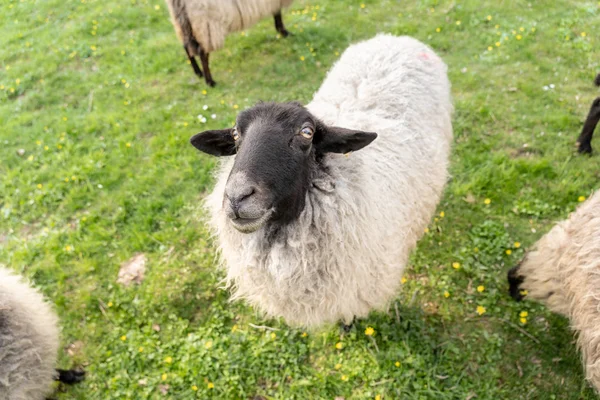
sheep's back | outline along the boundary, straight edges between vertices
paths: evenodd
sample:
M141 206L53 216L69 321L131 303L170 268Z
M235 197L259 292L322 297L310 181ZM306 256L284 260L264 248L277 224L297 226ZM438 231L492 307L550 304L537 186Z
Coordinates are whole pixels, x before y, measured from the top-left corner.
M54 378L59 339L58 321L56 315L40 293L27 285L17 276L0 267L0 400L42 400L49 393Z

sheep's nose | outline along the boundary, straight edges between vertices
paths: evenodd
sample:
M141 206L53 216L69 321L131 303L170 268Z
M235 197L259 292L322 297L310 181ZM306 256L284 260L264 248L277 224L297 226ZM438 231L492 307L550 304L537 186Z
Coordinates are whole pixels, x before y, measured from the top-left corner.
M230 204L230 206L235 215L235 217L240 218L239 211L244 204L256 191L256 187L252 185L247 185L233 186L227 185L225 195Z

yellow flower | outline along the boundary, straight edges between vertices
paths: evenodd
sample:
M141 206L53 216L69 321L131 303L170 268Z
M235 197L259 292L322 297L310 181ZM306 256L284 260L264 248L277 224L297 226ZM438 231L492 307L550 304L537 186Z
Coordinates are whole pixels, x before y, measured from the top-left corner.
M62 149L62 145L61 144L57 144L57 148L60 149Z
M485 288L483 285L481 285L477 287L477 291L481 293L482 292L486 289Z
M443 218L445 217L445 212L443 211L441 211L439 215L442 219Z
M437 31L439 33L441 30L440 26L439 28L438 26L436 29L436 33Z
M341 369L342 365L338 363L339 364L336 364L334 368L337 370Z
M520 248L521 245L520 242L515 242L514 245L515 248Z
M233 108L236 109L238 109L240 107L236 104L234 104Z
M40 189L42 189L43 185L41 184L37 184L37 188Z
M207 91L206 90L202 90L201 94L202 93L204 95L208 94L207 93Z
M425 228L424 231L425 233L429 233L429 228Z
M49 147L48 146L44 146L44 150L47 150L45 151L49 150Z
M461 21L459 20L457 21L456 22L457 27L459 25L461 25Z
M42 142L39 140L37 140L36 143L38 146L41 145Z
M450 297L450 293L447 291L444 292L444 297L447 298L449 298Z
M523 32L525 29L522 27L520 27L519 30L521 32Z
M303 332L301 336L303 337L307 337L309 335L305 332Z
M491 203L491 199L487 198L484 200L484 204L489 205Z
M520 321L522 324L526 324L527 322L527 318L522 317L521 319L520 317Z
M496 42L495 45L497 47L499 47L501 44L501 42Z
M129 143L126 143L126 147L131 147L131 143L127 142Z
M395 364L396 367L400 367L401 363L398 361L396 361Z
M335 349L341 350L343 348L343 344L341 342L337 342L339 343L336 343L335 347L337 348Z
M517 35L517 40L519 40L523 39L523 36L519 35Z
M512 250L511 249L507 249L506 252L507 255L511 255L512 254Z
M275 334L277 333L273 332L270 334L271 339L275 339L277 335Z
M455 269L459 269L460 267L460 263L456 262L454 262L453 261L452 266Z
M208 382L207 387L209 389L213 389L214 387L214 383L210 382Z
M192 385L191 389L194 391L197 391L198 389L199 388L195 385Z
M373 336L375 332L374 328L370 327L367 327L365 330L365 335L369 336Z
M495 29L499 29L500 25L496 24L495 27Z
M233 332L237 331L238 329L238 328L237 324L233 326L231 330Z
M113 306L113 305L112 301L109 301L107 305L109 308Z
M334 54L337 56L339 56L339 52L337 50Z
M15 82L18 86L20 84L20 80L18 77L15 81Z
M97 47L96 49L96 46L92 46L94 45L90 46L90 48L92 51L96 51Z
M345 375L342 375L341 378L342 381L347 381L348 379L349 378Z
M166 361L164 362L168 364L172 363L173 360L172 357L168 356L169 357L166 357L164 361Z
M28 161L32 161L34 158L31 154L28 158Z
M69 245L65 246L65 248L66 251L71 251L72 249L73 248Z
M76 180L76 177L75 176L71 176L71 180L74 181Z
M144 351L144 347L139 347L138 351L140 352L140 353Z
M126 341L127 339L126 335L124 335L120 337L121 341Z
M582 202L586 200L586 197L584 196L579 196L578 199L579 202Z
M488 46L487 50L488 48L488 51L492 51L493 49L493 47L492 46Z
M154 6L155 10L159 10L160 8L160 6L158 5L156 5Z
M375 396L375 400L381 400L381 394L380 396L379 394Z
M205 344L205 348L208 349L210 349L211 348L213 344L212 340L208 340Z
M407 278L406 277L402 277L401 279L401 283L404 284L407 282Z
M521 290L520 292L521 296L526 296L528 293L528 291L526 290Z
M365 4L360 4L360 8L363 9L365 8Z
M531 29L531 32L535 32L536 30L535 26L534 28L533 26Z
M490 15L488 15L487 18L488 21L491 21L492 20L492 16Z
M482 315L486 312L486 308L482 306L477 306L476 312L480 315Z
M524 311L520 312L519 316L522 318L524 318L528 317L528 313L527 311Z
M303 57L302 55L300 58L301 61L304 61L305 59L304 55Z
M65 182L69 182L69 178L67 178L69 177L65 178Z
M161 376L161 380L165 381L166 379L167 381L167 374L165 373L164 372Z

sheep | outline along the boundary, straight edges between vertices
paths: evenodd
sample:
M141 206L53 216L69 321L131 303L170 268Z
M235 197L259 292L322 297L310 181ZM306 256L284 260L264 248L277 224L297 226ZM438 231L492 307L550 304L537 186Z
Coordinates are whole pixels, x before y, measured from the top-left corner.
M582 350L587 379L600 393L600 190L584 203L566 220L556 225L534 245L533 249L527 252L522 262L507 273L510 286L510 295L519 301L526 297L545 304L550 310L569 318L573 330L578 333L578 347Z
M592 103L581 133L577 141L578 148L578 152L584 154L592 154L592 148L591 143L594 131L597 125L600 120L600 97L597 97ZM594 82L596 86L600 86L600 74L598 74L595 79Z
M447 179L447 167L452 138L450 85L445 64L429 47L412 38L381 34L369 40L350 46L331 70L310 104L304 107L299 103L260 103L238 115L236 127L199 133L191 138L191 144L203 152L217 156L227 156L218 169L215 188L205 201L209 225L216 236L227 273L225 280L233 292L232 299L244 299L270 317L283 317L289 325L313 328L340 321L348 325L356 318L366 317L371 310L384 310L397 293L408 257L434 213Z
M71 370L55 370L59 341L58 317L40 293L23 282L21 278L0 266L0 400L42 400L51 392L53 379L70 384L83 380L84 372Z
M226 35L231 32L246 29L254 25L261 19L270 15L274 16L276 31L285 38L289 34L285 27L282 19L281 10L290 6L293 0L166 0L172 23L196 75L200 78L204 77L206 84L212 87L216 84L212 77L209 66L209 54L223 47ZM197 63L194 56L199 56L202 64L202 70Z

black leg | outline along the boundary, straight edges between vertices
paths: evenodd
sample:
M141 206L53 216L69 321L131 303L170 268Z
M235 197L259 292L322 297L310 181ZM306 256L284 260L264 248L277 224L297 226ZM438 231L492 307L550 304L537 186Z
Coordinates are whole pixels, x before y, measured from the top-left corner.
M187 46L184 45L184 50L185 50L189 60L191 64L195 74L200 78L204 77L203 76L203 74L196 61L193 55L191 55L187 47Z
M282 35L282 37L286 37L290 34L289 33L285 28L284 24L283 23L281 11L278 11L274 16L275 25L276 31Z
M577 141L578 145L578 153L592 154L592 148L591 143L594 131L600 119L600 96L593 101L591 106L587 117L585 122L581 133Z
M213 87L217 84L216 83L212 78L212 77L209 66L209 53L205 52L204 50L200 49L200 57L202 64L202 68L204 72L205 81L209 86Z
M58 381L67 384L74 384L83 381L85 378L85 372L77 370L65 370L57 369L58 377L55 379Z
M356 317L355 316L350 324L348 324L342 323L342 329L343 329L345 333L349 333L353 327L356 321Z

